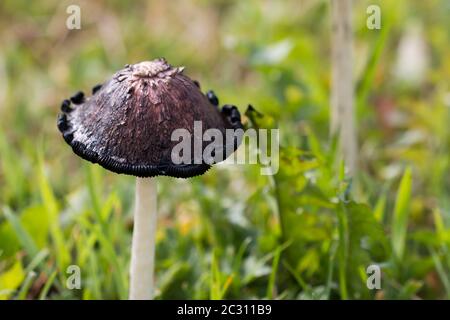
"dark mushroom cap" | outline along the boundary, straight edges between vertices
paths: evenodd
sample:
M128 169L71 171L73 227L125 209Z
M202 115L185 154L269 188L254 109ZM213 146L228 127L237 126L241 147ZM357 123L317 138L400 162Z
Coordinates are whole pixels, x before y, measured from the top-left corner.
M182 73L183 68L173 68L163 58L127 66L113 75L111 79L101 86L94 86L92 97L85 97L81 91L68 100L64 100L58 120L58 127L66 141L77 155L89 161L99 164L110 171L144 177L163 175L185 178L203 174L211 167L203 161L200 163L174 164L171 159L172 148L180 142L170 140L173 130L183 128L189 131L193 139L194 121L201 121L203 132L207 129L214 128L223 132L225 151L225 130L242 128L239 112L235 106L226 105L220 110L202 93L196 83ZM240 142L238 138L233 143L232 154ZM201 146L205 148L205 141Z

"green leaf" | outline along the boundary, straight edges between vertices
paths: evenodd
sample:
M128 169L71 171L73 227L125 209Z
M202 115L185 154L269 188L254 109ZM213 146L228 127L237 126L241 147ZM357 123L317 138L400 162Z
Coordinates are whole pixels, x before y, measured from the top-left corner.
M39 166L39 173L38 178L40 195L47 215L47 221L48 219L50 233L55 246L57 263L60 270L64 270L69 263L70 260L69 251L64 240L64 236L60 225L59 216L59 207L49 181L46 175L42 155L40 154L38 158Z
M278 246L275 251L274 257L272 263L272 271L269 278L269 282L266 295L268 299L274 299L275 297L275 291L276 277L279 263L282 250L282 246Z
M32 286L33 282L37 276L38 275L34 272L32 271L28 273L27 274L26 279L24 280L21 288L17 296L17 300L25 300L29 291L30 287Z
M28 232L23 226L20 220L9 208L5 207L3 210L6 218L11 225L20 243L27 253L32 257L38 254L38 248L35 243L33 239Z
M406 239L406 235L408 222L410 200L411 196L412 182L412 177L411 168L407 168L401 180L396 199L392 222L392 247L395 256L398 262L403 258Z
M386 194L385 194L384 193L379 197L374 209L374 215L375 219L379 222L381 222L385 219L384 218L386 206L386 199L387 201Z
M47 296L48 292L53 284L57 275L57 270L53 271L47 280L44 286L39 295L39 300L45 300Z
M372 212L368 206L351 201L345 203L341 202L337 207L338 213L339 245L338 252L339 279L342 298L349 297L350 299L352 293L359 292L365 287L365 283L358 277L354 276L358 274L361 267L366 268L366 266L375 260L386 258L388 245L381 226L376 220Z
M17 260L13 266L7 271L1 274L0 275L0 300L5 300L10 298L14 294L16 289L20 286L25 277L25 273L23 269L21 261Z
M39 205L26 208L25 210L21 212L20 219L23 226L28 232L33 239L37 247L41 249L48 245L49 223L45 209L43 205Z
M7 220L0 224L0 254L3 258L6 257L11 257L15 254L21 249L21 245L19 241L11 224Z

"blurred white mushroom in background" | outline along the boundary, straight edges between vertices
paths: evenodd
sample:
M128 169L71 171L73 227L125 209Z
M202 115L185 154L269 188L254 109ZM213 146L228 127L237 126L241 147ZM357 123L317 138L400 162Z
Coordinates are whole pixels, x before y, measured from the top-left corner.
M430 58L429 56L429 52L421 24L417 22L413 22L408 25L400 40L397 52L396 62L394 72L395 77L398 81L411 86L419 86L424 82L429 65Z
M444 94L444 99L443 97L444 103L445 105L450 108L450 91L448 91L448 92Z

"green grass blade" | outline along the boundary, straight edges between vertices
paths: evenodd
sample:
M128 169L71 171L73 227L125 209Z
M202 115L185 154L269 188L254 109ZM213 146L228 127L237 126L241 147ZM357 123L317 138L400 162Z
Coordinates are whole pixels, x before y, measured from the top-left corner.
M444 267L438 255L434 250L433 248L429 247L430 252L437 272L445 289L447 297L447 299L450 299L450 278L448 274L449 273L445 271Z
M340 204L337 206L338 226L339 243L338 254L339 278L339 285L341 297L344 300L348 299L347 280L347 266L349 241L348 240L348 222L346 210L344 204Z
M0 153L1 157L0 166L0 173L4 181L1 183L4 183L6 187L2 190L4 194L2 196L6 201L13 196L19 200L23 200L24 194L25 196L24 190L26 190L26 181L27 181L24 177L24 171L20 164L20 161L16 161L20 157L7 140L7 138L2 130L0 128Z
M331 244L329 254L329 260L328 258L329 263L327 275L327 280L326 284L325 295L326 299L330 299L331 290L333 282L333 272L335 264L336 253L338 248L338 246L335 242Z
M408 221L410 200L411 196L412 184L412 177L411 168L407 168L401 180L396 199L392 222L392 246L395 257L399 262L403 258L405 246Z
M60 270L65 270L66 266L69 265L70 258L68 249L64 241L64 237L59 221L59 214L58 204L54 195L53 191L47 178L45 174L43 159L40 153L38 157L39 167L39 189L42 200L48 216L49 226L51 236L54 243L56 254L56 259Z
M38 253L38 249L33 239L22 225L19 218L6 206L3 210L5 218L8 220L14 230L17 237L22 246L30 257L35 257Z
M363 107L372 88L378 66L383 53L383 51L386 46L388 38L389 37L392 24L392 19L389 14L384 17L383 26L380 31L376 41L374 42L371 54L364 69L361 73L362 76L360 80L357 84L356 93L356 100L357 112L358 116L359 116L365 113Z
M127 299L128 294L126 288L126 282L125 273L116 253L113 245L111 241L106 237L102 231L100 226L94 225L84 218L80 217L79 222L84 227L90 232L96 236L100 243L102 250L102 252L110 263L111 263L114 269L113 274L114 281L117 288L120 299Z
M282 248L281 246L278 246L275 251L273 260L271 273L269 279L266 295L268 299L274 299L276 294L275 286L276 282L276 276L278 269Z
M25 300L32 284L37 275L35 272L32 271L28 273L26 278L22 285L17 297L17 300Z
M384 219L387 198L385 193L384 193L379 197L374 209L374 214L375 218L378 222L382 222Z
M53 284L57 275L57 271L55 270L54 270L49 277L46 282L44 286L39 295L39 300L45 300L51 287Z
M39 251L33 259L26 268L25 271L27 274L32 271L36 269L48 256L49 255L49 251L48 249L44 249L40 251Z

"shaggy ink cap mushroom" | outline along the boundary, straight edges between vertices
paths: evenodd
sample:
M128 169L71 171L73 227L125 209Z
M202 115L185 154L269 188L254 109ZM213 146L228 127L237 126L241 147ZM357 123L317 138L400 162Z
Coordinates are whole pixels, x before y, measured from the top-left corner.
M111 171L142 177L149 177L161 175L184 178L203 174L210 168L210 164L204 162L196 163L192 152L192 161L188 163L176 164L172 162L171 153L173 148L180 141L171 141L172 132L177 129L186 129L194 140L194 121L201 121L203 131L214 128L220 130L224 139L224 154L226 149L226 129L243 129L239 112L235 106L225 105L222 109L218 108L218 99L211 90L205 95L201 92L199 84L183 74L183 68L170 66L165 59L157 59L126 66L115 74L105 84L95 86L92 90L92 96L87 97L80 91L69 99L63 101L58 121L58 127L64 139L81 158L98 164ZM240 139L235 136L232 153L239 146ZM202 152L207 143L202 142ZM222 160L231 154L227 152Z

